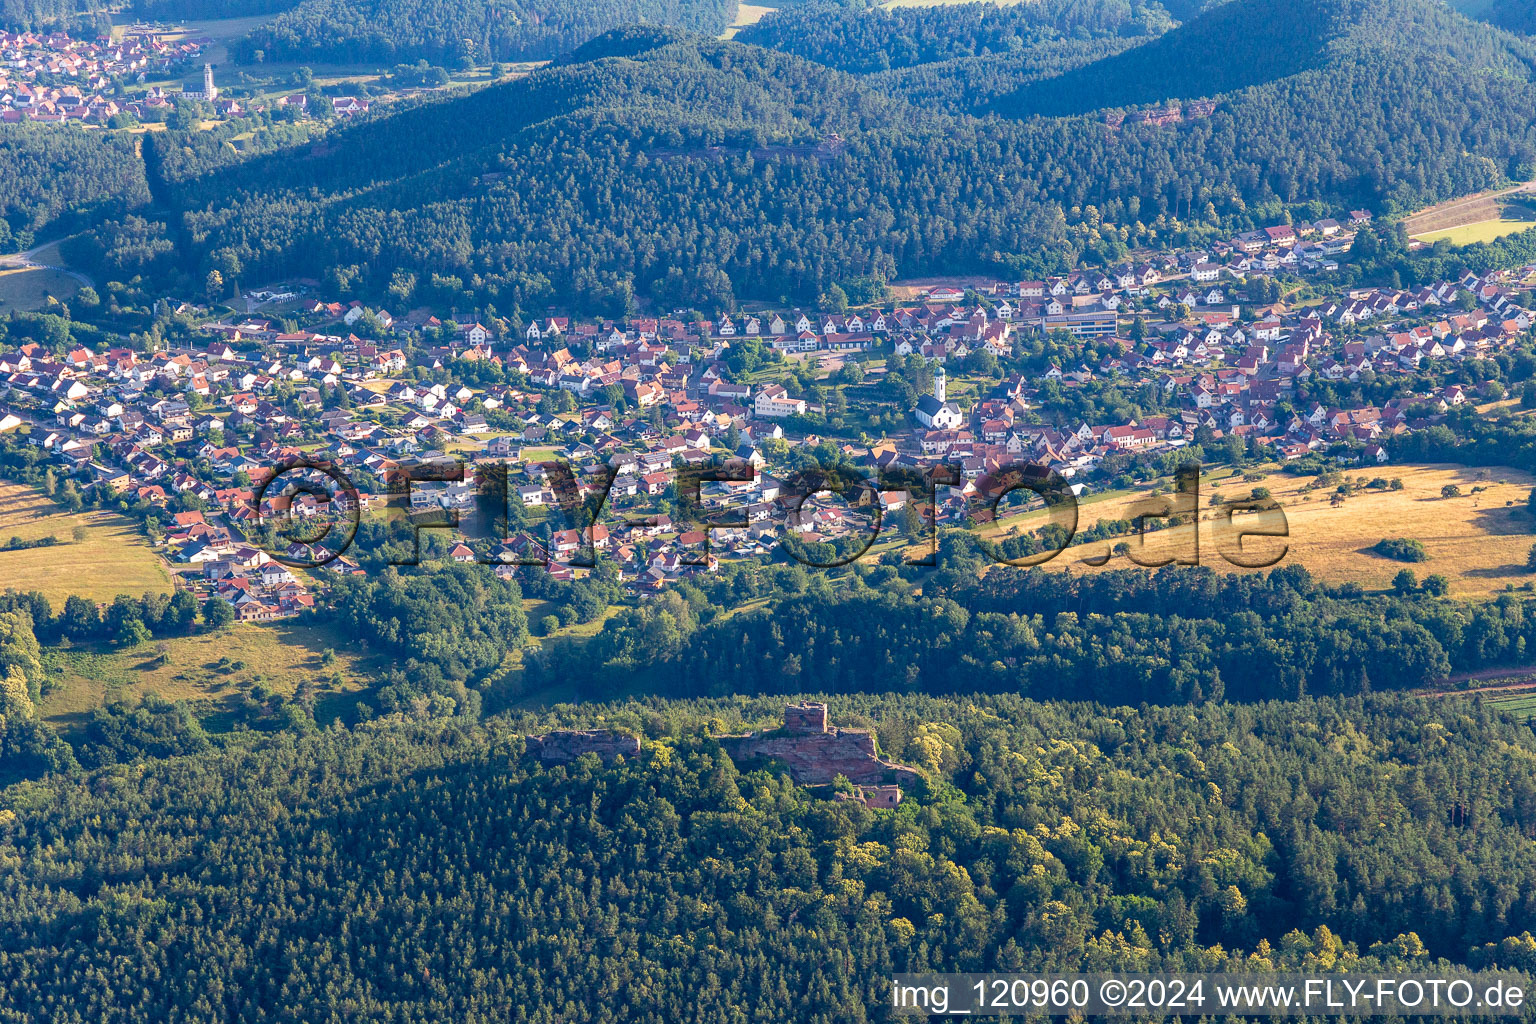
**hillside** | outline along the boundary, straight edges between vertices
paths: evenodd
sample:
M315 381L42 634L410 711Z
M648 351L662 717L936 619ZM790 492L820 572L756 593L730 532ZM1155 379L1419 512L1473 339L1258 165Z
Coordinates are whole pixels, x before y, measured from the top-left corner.
M89 218L119 214L148 200L149 194L143 166L131 137L43 126L17 125L0 128L0 252L7 252L30 241L29 232L76 210Z
M834 700L834 721L873 727L883 750L925 773L893 812L813 795L772 771L745 772L701 733L713 723L759 726L776 722L783 702L733 700L590 707L573 720L395 722L259 742L43 780L0 791L0 857L9 867L1 896L0 1017L130 1024L170 1020L566 1021L575 1024L693 1020L882 1020L879 997L893 971L1251 970L1250 953L1284 970L1427 971L1435 961L1530 969L1529 941L1518 937L1536 911L1528 879L1536 867L1536 749L1529 729L1469 703L1375 698L1172 709L1033 704L1015 697L948 699L891 696ZM597 722L644 736L644 750L621 764L542 765L524 756L523 733Z
M676 27L718 36L735 19L737 0L515 0L509 3L486 0L304 0L253 32L240 46L247 55L261 49L268 60L396 61L422 59L459 64L489 61L547 61L616 26L638 23Z
M1452 6L1469 16L1511 31L1528 35L1536 35L1536 6L1525 0L1449 0Z
M778 52L661 29L619 29L525 79L336 129L322 140L201 173L182 173L189 152L171 137L146 143L168 223L194 277L235 257L252 283L285 275L327 276L336 290L464 305L488 299L507 309L563 302L619 313L637 296L715 311L744 298L812 300L829 285L861 278L977 270L1031 276L1180 237L1186 220L1231 232L1280 216L1281 205L1316 203L1319 210L1408 208L1536 173L1530 46L1425 0L1315 0L1310 18L1281 19L1280 0L1237 0L1149 44L1026 87L995 105L1030 109L1039 94L1063 110L1136 102L1235 82L1232 62L1172 69L1155 89L1117 71L1146 65L1145 51L1194 53L1245 14L1293 22L1293 37L1271 28L1271 43L1288 54L1264 75L1308 69L1220 96L1212 116L1107 131L1101 116L974 118L881 92L894 72L857 78ZM1426 25L1444 33L1434 49L1416 40ZM922 77L936 95L955 83Z
M1051 39L1004 53L955 58L867 74L864 83L870 88L923 108L941 109L954 114L974 114L988 108L998 97L1011 95L1029 83L1051 78L1147 42L1151 36L1102 36L1085 39Z
M1014 56L1048 42L1063 44L1101 38L1152 36L1166 31L1173 24L1162 5L1133 3L1128 0L1043 0L1002 6L987 1L926 7L866 8L839 3L808 3L784 7L738 34L738 41L779 49L840 70L865 73L986 55Z
M1390 74L1418 63L1431 63L1446 71L1474 79L1492 74L1515 76L1529 83L1536 60L1536 49L1472 23L1438 3L1409 0L1237 0L1214 8L1147 44L1026 88L995 106L998 112L1012 116L1067 115L1100 109L1215 96L1319 71L1328 75ZM1280 96L1262 92L1233 98L1235 103L1275 103ZM1417 89L1396 95L1396 107L1419 101Z
M1003 192L995 170L944 157L975 150L979 126L921 112L828 69L771 51L655 30L634 30L607 35L561 63L519 81L340 130L313 147L287 151L189 182L172 193L193 251L234 250L252 275L275 275L338 264L350 284L383 290L402 267L424 294L488 293L508 307L578 292L597 305L620 309L632 292L714 307L741 294L815 295L832 280L974 255L976 236L1011 252L1052 236L1052 214L1035 197L1023 153L1009 164L1014 190Z

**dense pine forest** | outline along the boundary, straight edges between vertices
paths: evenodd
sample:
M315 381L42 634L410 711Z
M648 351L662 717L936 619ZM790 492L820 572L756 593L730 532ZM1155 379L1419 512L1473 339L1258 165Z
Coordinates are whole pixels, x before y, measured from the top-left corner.
M14 244L29 240L33 231L48 224L57 230L87 223L103 215L119 214L147 203L149 195L144 166L132 137L58 127L17 125L0 128L0 251L9 251Z
M1452 6L1468 15L1513 32L1536 36L1536 8L1522 0L1450 0Z
M1173 24L1161 4L1136 5L1128 0L1048 0L1000 7L990 3L970 3L933 7L881 9L843 3L808 3L785 7L739 33L740 41L782 50L828 66L851 72L871 72L984 55L1015 55L1047 41L1064 42L1104 37L1149 36L1164 32Z
M615 689L702 697L734 692L792 692L814 686L835 691L1016 692L1038 699L1062 699L1085 693L1116 703L1198 703L1209 699L1264 700L1423 687L1453 673L1522 662L1536 645L1536 617L1514 596L1486 604L1458 604L1425 597L1363 596L1351 588L1324 588L1296 565L1256 575L1229 575L1207 570L1126 570L1086 576L996 566L979 578L983 560L954 549L913 588L904 586L895 567L881 567L833 589L819 573L797 579L794 567L770 583L744 574L703 591L621 612L586 646L555 648L530 668L529 686L569 682L582 697L596 700ZM768 607L710 621L707 607L749 600L755 585L789 594Z
M605 31L621 25L639 23L673 26L716 36L735 18L737 0L519 0L513 3L465 2L458 0L305 0L272 21L254 30L242 44L246 53L262 50L269 60L396 61L421 59L465 65L492 60L544 60L563 54Z
M1065 74L1048 88L1035 84L996 108L1013 116L1080 113L1097 109L1200 97L1283 81L1310 90L1343 73L1363 84L1391 72L1405 62L1427 62L1447 72L1470 72L1473 79L1497 72L1529 81L1536 64L1536 45L1490 32L1463 19L1442 4L1372 0L1319 0L1299 5L1278 0L1246 0L1221 6L1141 47ZM1379 118L1423 97L1411 86L1391 103L1368 91L1358 96L1356 110L1379 106ZM1270 87L1232 98L1234 103L1278 104L1283 94ZM1294 101L1298 90L1287 89Z
M834 700L836 721L873 726L884 752L919 768L925 779L894 812L814 796L768 770L743 774L702 731L776 721L772 701L655 702L592 708L564 722L628 727L647 738L639 759L606 767L590 756L566 767L542 767L522 757L522 731L542 731L553 718L391 722L297 738L287 735L79 777L59 776L1 791L0 1019L100 1023L232 1019L458 1021L884 1020L886 975L898 970L1423 969L1436 962L1536 968L1530 876L1536 869L1536 742L1530 730L1470 705L1378 698L1143 710L993 697L949 700L909 696Z
M1010 96L1029 83L1053 77L1145 43L1151 37L1131 36L1095 36L1085 39L1052 39L1000 54L958 58L871 73L864 78L870 89L900 98L917 107L943 110L954 115L984 110L1000 97Z

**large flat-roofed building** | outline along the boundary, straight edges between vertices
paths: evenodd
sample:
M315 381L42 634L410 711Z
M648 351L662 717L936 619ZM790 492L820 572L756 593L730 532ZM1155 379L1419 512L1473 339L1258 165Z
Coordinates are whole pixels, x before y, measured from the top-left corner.
M1113 311L1095 311L1089 312L1041 316L1039 327L1044 332L1064 330L1079 338L1113 336L1117 330L1117 314Z

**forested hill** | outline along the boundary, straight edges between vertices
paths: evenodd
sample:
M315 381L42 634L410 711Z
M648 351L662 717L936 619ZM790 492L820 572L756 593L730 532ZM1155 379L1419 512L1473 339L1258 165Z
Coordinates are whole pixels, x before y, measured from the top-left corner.
M1011 139L999 160L977 164L984 128L913 108L829 69L784 54L660 29L625 29L602 37L558 65L474 95L341 129L319 146L287 151L187 183L175 193L193 254L232 249L252 277L335 270L336 286L383 292L399 273L424 297L456 300L469 291L509 307L576 295L591 308L620 310L634 292L713 309L742 295L814 296L832 282L864 274L966 261L993 250L1039 253L1041 269L1068 265L1059 211L1042 201L1030 155ZM154 149L181 160L179 148Z
M1190 223L1236 231L1278 216L1281 203L1388 210L1461 194L1536 172L1535 94L1517 38L1467 21L1429 0L1337 0L1359 16L1401 21L1399 35L1383 30L1370 53L1221 97L1214 115L1163 128L1142 126L1107 132L1101 117L977 119L904 103L868 78L856 79L787 54L660 29L625 29L596 39L558 66L480 93L338 129L320 145L288 150L190 180L169 193L173 230L195 278L234 255L252 282L287 274L330 275L332 289L379 296L393 286L397 300L535 306L558 300L596 311L622 311L634 293L714 311L745 297L811 301L830 284L860 277L978 269L1031 275L1063 269L1079 258L1119 259L1128 245L1178 241ZM1465 61L1427 59L1412 35L1437 18L1447 19ZM1206 18L1247 7L1286 14L1276 0L1237 0ZM185 149L154 141L150 157L185 161Z
M0 253L30 244L32 231L65 218L65 224L96 221L105 216L118 216L147 202L150 194L134 136L23 124L0 129Z
M1324 970L1358 973L1435 969L1436 957L1475 967L1535 968L1533 873L1536 869L1536 745L1530 729L1466 703L1381 699L1134 709L976 697L952 700L910 696L832 700L835 722L874 727L883 751L925 774L895 812L814 796L769 771L742 773L704 733L710 728L773 725L783 703L732 701L594 707L569 723L634 729L647 739L639 758L609 767L590 756L562 768L526 760L520 732L545 729L550 720L384 723L46 779L0 791L0 929L0 1019L61 1024L239 1020L564 1021L573 1024L661 1024L684 1020L883 1021L890 974L897 971Z
M609 29L632 23L672 26L717 36L735 19L738 0L303 0L290 10L252 32L240 45L247 53L262 49L269 60L400 61L423 58L437 62L464 63L546 60L561 55Z
M1234 96L1233 102L1272 104L1282 99L1281 81L1298 75L1308 87L1331 76L1383 77L1415 64L1437 65L1444 73L1467 77L1512 76L1529 83L1536 60L1536 47L1467 20L1441 3L1421 0L1236 0L1216 7L1149 43L1041 83L1028 84L1016 95L995 105L996 111L1014 116L1074 114L1099 109L1211 96L1276 82L1275 88ZM1412 86L1396 100L1406 107L1420 98Z
M1526 0L1449 0L1454 7L1471 17L1480 19L1510 31L1536 36L1536 6Z
M1108 38L1150 36L1162 33L1173 24L1165 9L1156 2L1145 4L1128 0L1041 0L1004 6L981 2L925 7L871 8L843 3L805 3L782 8L739 34L738 40L789 52L823 64L858 74L991 54L1015 56L1041 44Z

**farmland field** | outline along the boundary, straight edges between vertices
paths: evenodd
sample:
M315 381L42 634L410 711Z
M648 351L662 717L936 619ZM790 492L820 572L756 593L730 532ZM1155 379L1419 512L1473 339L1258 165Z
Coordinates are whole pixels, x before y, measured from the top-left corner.
M1457 246L1483 242L1489 242L1506 235L1536 227L1536 211L1524 204L1508 203L1501 208L1498 216L1451 228L1423 233L1414 237L1429 244L1446 239Z
M1536 536L1536 523L1524 508L1535 479L1517 470L1498 467L1483 469L1433 465L1372 467L1346 473L1345 478L1364 484L1375 478L1402 480L1402 490L1364 489L1333 505L1332 488L1306 489L1315 478L1273 472L1256 481L1245 481L1222 470L1201 479L1199 536L1201 564L1230 571L1251 571L1233 567L1220 554L1212 495L1228 501L1247 497L1255 487L1267 488L1283 510L1289 535L1283 538L1251 537L1242 543L1245 554L1285 554L1280 564L1298 564L1330 583L1356 582L1367 589L1386 590L1397 572L1407 567L1418 576L1445 574L1456 597L1482 597L1536 580L1523 566ZM1146 561L1193 553L1194 528L1186 525L1149 533L1140 560ZM1079 531L1103 519L1128 519L1148 492L1135 492L1108 500L1083 502L1080 506ZM1083 559L1104 557L1118 543L1139 544L1133 537L1070 547L1046 567L1094 571ZM1422 541L1429 560L1409 565L1377 555L1371 547L1387 537ZM1045 520L1036 513L1004 521L1003 530L1032 529ZM1461 496L1443 499L1440 491L1449 483L1461 488ZM1129 568L1126 557L1111 557L1104 568Z
M71 593L102 602L108 602L121 593L136 595L170 592L170 579L162 561L151 549L131 521L113 513L89 511L69 515L35 488L19 483L0 481L0 545L15 537L28 541L54 535L60 542L58 546L0 552L0 589L40 591L58 608ZM74 540L75 527L84 527L84 539Z

